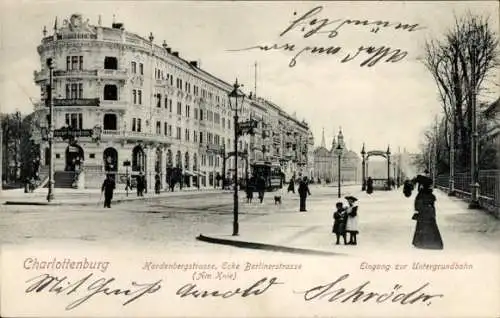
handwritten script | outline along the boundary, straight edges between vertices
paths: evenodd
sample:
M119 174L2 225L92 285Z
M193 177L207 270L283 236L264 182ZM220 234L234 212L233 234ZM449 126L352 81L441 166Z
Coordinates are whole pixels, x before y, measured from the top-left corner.
M339 34L341 30L348 26L355 26L367 29L370 33L377 34L379 31L391 29L397 31L414 32L425 28L416 24L407 24L399 22L344 19L332 19L318 17L319 13L323 10L323 6L317 6L299 17L294 11L294 20L278 35L282 37L293 32L299 32L300 36L305 39L312 38L320 38L328 40L336 38ZM302 47L290 42L285 44L258 45L241 49L228 50L231 51L246 51L250 50L273 51L282 51L296 53L289 63L289 67L296 66L298 57L305 53L318 56L324 55L329 56L337 56L341 57L340 63L346 63L357 59L361 60L360 66L372 67L381 61L394 63L402 61L409 53L398 48L392 48L388 46L380 46L362 45L354 52L342 52L345 50L341 46L335 45L317 46L319 45L309 45Z
M371 301L377 304L386 302L401 305L425 304L430 307L432 299L445 297L438 293L431 294L425 290L431 287L429 282L425 283L416 288L406 288L397 282L390 290L377 290L373 287L369 290L370 280L361 284L355 283L353 288L351 283L347 281L351 274L344 274L337 279L298 291L284 288L288 284L276 277L265 277L249 283L245 282L235 287L219 289L213 283L211 288L202 287L198 284L190 283L172 289L174 297L187 298L194 300L208 298L227 299L236 296L244 298L261 296L274 290L276 297L284 296L287 292L293 295L302 295L305 302L324 300L331 302L337 301L344 303L350 301L354 303ZM140 283L134 281L123 287L117 287L117 281L114 277L108 278L97 278L92 273L77 279L71 279L66 276L57 276L46 274L36 276L26 281L28 286L25 290L26 294L48 293L58 295L74 295L77 299L72 301L64 309L71 310L87 302L92 298L101 295L125 298L121 306L125 306L137 300L156 293L163 288L161 279L152 282Z

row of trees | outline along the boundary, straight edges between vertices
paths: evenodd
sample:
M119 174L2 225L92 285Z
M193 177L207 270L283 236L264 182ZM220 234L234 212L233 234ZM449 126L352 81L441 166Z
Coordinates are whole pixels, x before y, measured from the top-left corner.
M0 114L0 122L2 129L2 179L7 183L15 183L31 177L33 174L34 163L39 157L39 148L35 146L32 137L34 122L34 115L31 114L23 116L19 111L12 114Z
M470 171L471 155L471 139L473 131L473 110L476 109L476 120L477 124L479 156L479 168L484 169L498 169L498 146L490 140L481 137L485 135L487 123L490 119L484 115L484 110L491 103L477 103L479 98L493 85L498 91L498 84L490 82L499 66L498 38L489 25L488 18L469 14L455 20L455 25L440 38L428 40L425 45L425 55L422 61L435 80L438 89L442 110L442 117L434 122L426 131L424 140L421 146L421 155L417 163L421 167L431 168L435 162L437 174L450 172L450 151L454 146L454 167L456 172Z

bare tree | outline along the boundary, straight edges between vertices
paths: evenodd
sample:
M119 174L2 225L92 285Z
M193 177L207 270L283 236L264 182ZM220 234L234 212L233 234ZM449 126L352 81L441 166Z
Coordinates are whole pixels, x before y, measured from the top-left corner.
M470 154L470 143L472 112L473 105L476 101L479 92L485 89L484 82L499 65L498 54L498 39L491 29L487 18L469 13L462 17L455 19L455 24L440 40L436 39L430 40L425 44L425 57L422 62L431 73L437 85L438 91L446 121L443 133L448 134L451 127L453 131L453 139L448 140L444 138L449 151L449 142L454 142L459 151L458 166L466 167Z

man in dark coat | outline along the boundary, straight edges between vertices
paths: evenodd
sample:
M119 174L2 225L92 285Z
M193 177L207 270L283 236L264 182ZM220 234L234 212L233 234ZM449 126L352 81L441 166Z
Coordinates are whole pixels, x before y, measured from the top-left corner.
M144 192L145 184L145 178L142 172L140 172L136 179L137 181L137 196L143 196Z
M115 188L115 182L112 176L108 174L102 185L101 192L104 192L104 208L110 208L111 206L111 201L113 196L113 192Z
M308 195L311 195L308 185L308 182L307 177L304 177L300 182L299 184L298 191L300 199L300 211L302 212L306 212L306 199Z
M260 176L257 180L257 186L258 196L261 204L263 202L266 185L266 183L264 177Z
M295 193L294 178L295 177L292 177L289 182L288 189L287 188L287 192L288 194L291 190L294 194Z
M368 177L366 183L367 183L366 186L366 190L367 194L369 194L373 193L373 179L370 177Z

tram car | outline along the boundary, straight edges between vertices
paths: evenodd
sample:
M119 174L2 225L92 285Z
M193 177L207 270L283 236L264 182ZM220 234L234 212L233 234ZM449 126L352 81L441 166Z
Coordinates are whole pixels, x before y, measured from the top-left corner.
M267 161L258 161L251 165L252 169L252 179L254 183L262 176L266 183L266 191L273 191L282 188L284 175L280 165L276 163L272 163Z

